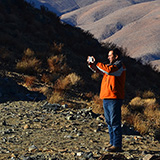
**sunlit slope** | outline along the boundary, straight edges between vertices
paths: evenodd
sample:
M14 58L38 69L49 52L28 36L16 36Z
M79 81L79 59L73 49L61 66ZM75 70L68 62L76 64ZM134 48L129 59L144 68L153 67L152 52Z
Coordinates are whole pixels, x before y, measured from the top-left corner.
M151 61L151 63L160 65L159 61L157 61L160 57L160 53L159 49L160 43L160 1L149 1L141 3L134 4L134 3L130 1L120 0L122 1L114 0L108 1L100 1L66 14L62 15L61 18L64 21L73 25L75 25L83 29L91 32L99 41L103 42L110 41L114 43L127 49L131 57L136 58L141 58L145 61Z

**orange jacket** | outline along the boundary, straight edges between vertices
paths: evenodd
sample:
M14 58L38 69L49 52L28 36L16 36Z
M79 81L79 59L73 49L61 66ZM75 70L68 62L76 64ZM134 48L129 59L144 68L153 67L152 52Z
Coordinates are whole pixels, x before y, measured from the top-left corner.
M111 64L105 64L98 62L96 66L98 70L102 72L103 74L103 78L101 83L100 98L103 99L124 99L125 95L125 85L126 73L126 69L124 65L121 61L116 61L115 63ZM90 68L92 68L92 65L90 65Z

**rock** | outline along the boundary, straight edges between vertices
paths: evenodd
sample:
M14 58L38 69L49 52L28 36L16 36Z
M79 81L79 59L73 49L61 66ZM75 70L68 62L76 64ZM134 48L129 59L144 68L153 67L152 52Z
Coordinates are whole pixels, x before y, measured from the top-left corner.
M2 125L6 126L7 124L5 120L3 120Z
M83 154L83 152L79 152L75 155L80 156L84 155Z
M32 152L38 149L35 145L33 145L29 147L28 150L30 152Z
M68 120L75 120L74 116L73 115L69 115L65 118Z
M63 104L62 107L63 109L68 108L68 105L67 104Z
M148 154L142 159L145 160L151 160L153 156L154 155Z
M23 128L25 129L29 129L30 127L30 125L26 124Z
M93 157L93 153L91 152L87 152L85 153L84 153L83 157L87 159L91 159L89 158Z

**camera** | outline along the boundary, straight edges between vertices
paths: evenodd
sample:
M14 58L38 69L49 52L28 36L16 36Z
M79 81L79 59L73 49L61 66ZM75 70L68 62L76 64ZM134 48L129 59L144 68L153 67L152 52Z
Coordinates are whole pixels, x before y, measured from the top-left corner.
M93 63L94 63L94 61L93 57L89 56L88 62Z

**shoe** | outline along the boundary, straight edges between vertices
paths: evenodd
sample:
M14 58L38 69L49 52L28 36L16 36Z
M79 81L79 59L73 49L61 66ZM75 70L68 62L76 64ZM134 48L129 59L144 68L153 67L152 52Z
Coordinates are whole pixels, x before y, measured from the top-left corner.
M108 144L104 149L104 151L106 151L111 147L113 146L110 144Z
M110 152L122 152L122 151L121 147L118 147L112 146L108 148L107 151Z

